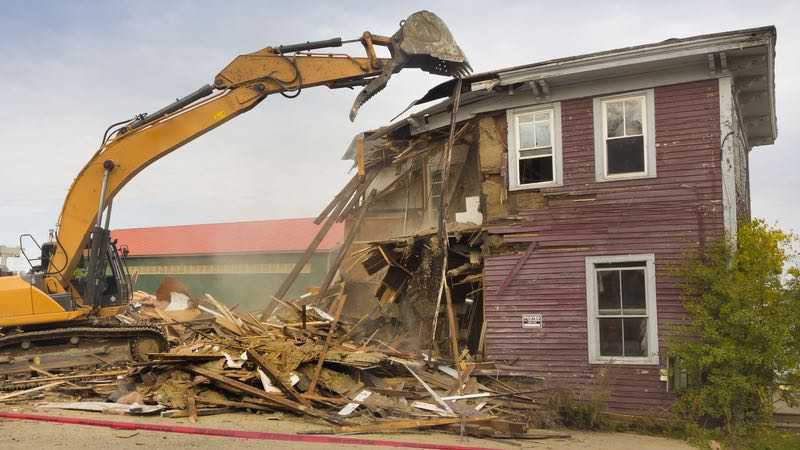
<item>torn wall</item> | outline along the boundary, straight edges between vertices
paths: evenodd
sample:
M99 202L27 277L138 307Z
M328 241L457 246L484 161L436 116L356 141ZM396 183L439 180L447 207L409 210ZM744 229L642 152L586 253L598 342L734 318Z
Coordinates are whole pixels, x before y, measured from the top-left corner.
M375 193L360 224L356 227L352 219L348 219L347 234L355 232L355 242L339 271L346 284L349 303L344 313L353 316L369 316L367 329L377 330L377 336L408 348L420 350L447 349L439 343L449 337L445 314L436 314L436 303L440 298L438 274L441 270L442 257L436 237L440 199L445 194L450 206L446 215L450 240L447 262L448 285L453 293L461 346L469 344L474 354L478 349L483 318L480 282L483 215L480 211L481 181L477 127L465 124L456 130L446 193L442 190L441 159L448 137L440 132L412 138L401 134L384 134L382 130L367 136L363 143L363 153L359 154L357 140L346 156L354 158L367 177L373 177L368 190ZM442 300L439 310L445 309Z

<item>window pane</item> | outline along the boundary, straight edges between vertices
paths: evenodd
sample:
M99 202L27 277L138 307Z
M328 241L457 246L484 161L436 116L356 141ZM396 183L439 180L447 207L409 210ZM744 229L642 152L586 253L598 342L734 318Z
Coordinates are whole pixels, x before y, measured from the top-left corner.
M623 108L623 101L618 101L616 102L609 102L605 103L606 107L607 129L607 137L619 137L624 135Z
M598 310L600 315L621 314L620 286L619 271L614 270L612 271L597 271L597 278L598 300Z
M642 357L647 356L648 352L647 333L647 318L626 318L622 319L624 326L624 356L631 357Z
M621 271L622 291L622 300L623 312L626 314L646 314L645 274L645 270L626 270Z
M623 356L622 335L622 319L618 318L601 318L599 321L599 330L600 352L600 356Z
M536 183L541 182L553 181L553 176L552 157L543 157L539 158L525 159L519 161L519 178L520 184Z
M519 144L520 148L531 148L535 147L534 125L532 121L528 121L527 123L523 123L520 117L520 122L518 126L519 140Z
M643 172L645 167L644 164L644 140L643 136L634 136L607 140L607 160L608 174L621 174L628 173Z
M541 148L537 149L520 150L519 155L521 158L543 156L550 156L552 153L552 148Z
M625 135L629 136L642 134L642 100L640 99L625 100Z
M546 122L539 122L535 123L535 127L536 147L551 146L550 131L550 121Z

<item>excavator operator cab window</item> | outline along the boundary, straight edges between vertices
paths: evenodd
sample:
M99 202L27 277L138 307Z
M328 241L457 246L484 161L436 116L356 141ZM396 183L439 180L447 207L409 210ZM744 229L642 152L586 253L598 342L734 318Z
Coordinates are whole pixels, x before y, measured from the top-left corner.
M100 262L103 266L102 274L96 284L99 288L98 298L94 299L87 298L90 294L90 289L87 289L87 285L92 282L89 267L89 251L85 252L81 259L79 264L74 273L73 284L85 301L100 308L123 305L129 302L132 294L128 272L120 257L119 252L114 242L108 241L101 257L104 260Z

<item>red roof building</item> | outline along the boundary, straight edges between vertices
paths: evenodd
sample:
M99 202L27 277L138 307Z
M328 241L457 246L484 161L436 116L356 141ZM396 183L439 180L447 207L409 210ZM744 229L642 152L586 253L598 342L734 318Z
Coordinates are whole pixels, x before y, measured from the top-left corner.
M117 239L118 248L128 250L126 263L135 281L135 289L154 293L164 278L169 277L180 281L195 295L209 294L226 303L238 305L245 310L261 309L290 272L320 230L320 226L313 223L313 218L300 218L224 223L120 229L112 231L112 238ZM318 286L328 271L331 254L343 239L344 224L338 223L331 228L299 275L289 292L289 296L301 295L309 288Z
M112 237L118 239L119 245L127 246L130 257L165 256L183 256L282 253L304 252L319 231L320 225L313 224L313 218L300 218L223 223L119 229L112 232ZM336 223L329 231L318 247L318 252L329 252L343 239L344 223Z

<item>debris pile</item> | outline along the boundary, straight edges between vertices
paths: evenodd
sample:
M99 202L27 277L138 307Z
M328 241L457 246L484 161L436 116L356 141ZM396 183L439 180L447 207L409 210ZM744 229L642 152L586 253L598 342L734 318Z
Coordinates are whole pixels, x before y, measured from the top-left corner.
M0 403L38 403L39 407L86 410L120 414L159 414L166 417L186 417L195 422L199 416L236 411L288 413L333 425L332 432L353 433L411 429L444 428L475 436L526 438L529 419L538 406L527 394L543 389L535 383L522 386L519 381L497 376L494 364L471 362L466 350L457 366L392 347L374 336L358 341L352 339L355 324L342 319L341 312L347 297L341 288L324 307L297 308L289 320L272 317L264 321L252 314L240 314L209 296L188 301L197 318L177 321L163 313L169 306L140 293L139 302L138 314L164 314L159 318L175 345L167 352L149 354L150 359L123 367L109 367L98 364L97 369L53 373L31 366L32 378L1 381Z
M291 414L331 426L323 432L364 433L436 428L479 437L508 438L564 437L559 433L528 432L541 408L535 396L545 390L540 379L479 359L484 329L482 298L482 250L486 234L477 222L448 223L449 199L460 184L449 180L455 142L465 135L466 126L456 130L455 121L461 82L456 83L449 135L437 163L417 160L439 145L418 139L406 145L383 149L379 135L354 141L358 173L316 218L320 231L261 313L242 313L208 295L194 298L181 283L166 279L155 295L137 291L130 312L116 317L125 323L158 322L164 328L171 346L168 352L148 353L148 359L121 367L104 364L101 356L95 369L50 373L31 364L31 378L0 381L0 404L46 400L40 407L89 410L125 414L160 414L166 417L186 417L195 422L199 416L237 411ZM382 168L394 162L406 166L395 182L413 169L440 167L432 173L436 188L424 195L425 217L436 219L434 228L405 237L355 243L360 227L380 190L372 186ZM298 299L284 298L333 223L348 220L348 233L319 288ZM355 266L363 270L369 289L358 292L347 273ZM343 315L349 297L357 301L368 297L368 312ZM402 226L405 231L409 200L407 192Z

